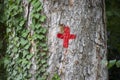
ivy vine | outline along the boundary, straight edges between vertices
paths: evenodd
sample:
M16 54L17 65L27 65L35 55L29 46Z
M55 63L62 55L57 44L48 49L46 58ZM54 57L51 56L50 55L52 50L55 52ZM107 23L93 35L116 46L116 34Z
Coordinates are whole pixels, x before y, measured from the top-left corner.
M52 79L53 80L61 80L60 77L57 73L55 73Z
M8 75L7 80L27 80L34 76L36 80L46 80L47 76L46 68L48 67L47 62L47 57L48 59L47 52L48 50L46 42L46 32L47 32L46 28L42 27L42 24L45 20L46 18L47 17L41 14L42 6L42 5L39 0L28 0L29 2L32 6L32 10L30 15L32 20L32 22L30 26L29 27L31 30L27 29L26 25L27 19L25 19L23 13L24 15L24 9L22 4L22 0L5 0L4 3L5 7L4 16L4 21L6 25L7 29L7 52L6 50L7 55L5 59L4 60L5 65L7 69ZM30 70L33 65L34 64L30 61L34 58L35 59L37 68L34 75L30 72ZM35 49L34 54L31 51L32 46ZM35 46L33 46L32 41L35 42ZM34 32L31 36L31 31L32 30Z

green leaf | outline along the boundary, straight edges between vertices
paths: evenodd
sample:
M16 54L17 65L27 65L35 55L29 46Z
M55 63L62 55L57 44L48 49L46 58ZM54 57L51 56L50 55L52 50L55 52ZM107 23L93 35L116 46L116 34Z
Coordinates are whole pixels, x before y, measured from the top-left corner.
M28 44L23 48L28 49L29 49L31 45L32 44Z
M32 0L32 3L30 4L34 5L37 1L38 0Z
M16 53L18 50L15 46L12 51Z
M28 2L31 2L33 0L28 0Z
M44 64L46 63L46 60L42 60L41 63Z
M43 67L47 68L48 66L48 64L44 64Z
M39 0L32 6L36 9L41 5Z
M17 73L17 71L14 70L13 73L14 77Z
M42 10L42 5L38 8L37 8L36 12L37 10L37 12L41 10Z
M46 28L42 28L42 31L41 31L44 35L47 31L47 29Z
M46 47L48 45L45 43L40 43L41 48L42 47Z
M28 41L22 38L21 38L20 42L22 46L23 44L23 46L28 43Z
M45 68L41 68L40 70L41 72L45 72L47 70Z
M14 58L18 58L19 56L19 54L16 54Z
M37 80L43 80L43 78L42 77L38 77Z
M119 59L116 63L117 68L120 68L120 61Z
M41 22L44 22L46 18L46 16L41 16L40 19Z
M26 31L22 33L22 37L26 38L29 32L30 31Z
M37 19L41 18L40 17L40 13L38 13L31 15L31 16Z
M116 61L117 60L110 60L108 63L108 69L109 69L115 65Z
M41 40L46 37L44 35L40 35L37 37Z
M47 47L42 49L45 51L48 51L48 48Z
M22 61L22 65L25 65L29 63L29 61L25 59L20 60Z
M40 34L40 30L36 30L36 32L35 30L36 34Z
M43 35L34 34L33 37L33 39L40 39L40 40L44 39L45 36Z
M35 31L39 31L40 32L39 28L42 26L40 24L36 24L35 27L37 29L39 29Z
M32 29L33 31L35 29L35 25L33 24L30 25L30 26Z
M103 60L101 61L103 65L107 66L108 65L108 61L107 60Z
M10 61L9 58L5 57L7 58L4 58L4 64L6 67L7 63L8 65Z
M27 69L31 69L30 68L32 64L30 61L27 65Z
M26 21L22 20L19 25L22 27L24 24L25 22Z
M26 50L24 50L23 53L23 58L26 57L27 53L28 54L30 53Z
M28 54L26 58L29 60L34 56L31 54L29 54L29 56Z
M47 53L43 52L41 53L40 53L42 57L45 56L47 55L45 54Z

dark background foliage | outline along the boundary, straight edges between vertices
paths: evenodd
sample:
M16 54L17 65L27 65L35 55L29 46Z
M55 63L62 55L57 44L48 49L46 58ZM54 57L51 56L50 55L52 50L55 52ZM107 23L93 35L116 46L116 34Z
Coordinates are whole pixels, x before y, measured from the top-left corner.
M120 0L106 0L106 9L107 23L108 39L108 60L112 60L117 59L115 60L120 60ZM3 17L4 8L3 1L5 0L0 0L0 80L7 80L5 79L6 75L6 71L4 67L3 60L5 58L6 46L6 39L5 41L6 35L5 36L6 32L6 27L4 26ZM115 66L113 66L113 67L109 69L109 80L119 80L120 78L120 68L118 68Z
M6 26L5 28L3 20L4 16L3 18L4 7L3 2L5 0L0 0L0 80L6 80L6 75L7 77L6 72L6 68L5 70L3 59L5 58L6 48L6 42L5 38L6 34Z
M106 0L106 9L107 23L108 40L108 60L112 60L117 59L115 60L120 60L120 0ZM109 80L120 80L120 68L118 68L114 65L113 67L109 69Z

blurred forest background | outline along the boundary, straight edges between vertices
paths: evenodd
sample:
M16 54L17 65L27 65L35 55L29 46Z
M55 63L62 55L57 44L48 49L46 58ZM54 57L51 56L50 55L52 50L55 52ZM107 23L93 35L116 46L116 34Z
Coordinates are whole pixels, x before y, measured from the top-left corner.
M106 10L107 22L106 20L107 24L107 28L108 44L108 61L113 60L118 60L116 61L120 60L120 0L106 0ZM7 56L5 56L6 48L6 37L8 37L4 34L6 34L6 27L5 27L3 22L1 20L3 15L4 9L3 1L5 0L0 0L0 80L6 80L6 71L4 67L5 58L7 58ZM109 69L109 80L120 80L120 68L116 67L116 65L115 65Z
M107 23L107 28L108 42L108 59L109 61L111 60L115 60L115 58L118 62L120 59L120 0L106 0L106 9ZM113 67L109 69L109 80L120 80L120 68L117 68L115 64Z

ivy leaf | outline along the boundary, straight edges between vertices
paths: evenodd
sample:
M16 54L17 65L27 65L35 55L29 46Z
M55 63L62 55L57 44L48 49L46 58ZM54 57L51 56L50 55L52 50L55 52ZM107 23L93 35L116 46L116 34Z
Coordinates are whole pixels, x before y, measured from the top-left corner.
M18 50L15 46L12 51L16 53Z
M42 47L46 47L48 45L45 43L40 43L41 48Z
M22 33L22 37L26 38L29 32L30 31L26 31Z
M22 20L19 25L22 27L24 24L25 22L26 21Z
M20 60L22 61L22 65L25 65L29 63L30 62L25 59Z
M15 58L15 59L19 57L19 54L16 54L14 58Z
M43 67L47 68L48 66L48 64L44 64Z
M33 24L30 25L32 29L33 31L35 29L35 25ZM34 22L33 21L33 23L34 23Z
M37 19L39 19L40 15L40 13L37 13L32 16L35 17Z
M120 60L116 62L117 69L118 68L120 68Z
M38 37L41 41L45 36L44 35L39 35Z
M37 7L37 11L36 9L37 12L41 10L42 10L42 5L40 5L38 9Z
M45 36L43 35L34 34L33 37L33 39L38 39L42 40Z
M40 70L41 72L45 72L47 70L45 68L41 68Z
M31 54L29 54L29 56L28 54L26 58L29 60L34 56Z
M36 0L32 0L32 3L30 4L34 5L36 2Z
M39 0L32 6L36 9L41 5L39 1Z
M30 61L27 65L27 69L31 69L30 68L32 64Z
M38 29L42 26L40 24L36 24L35 27L37 29ZM40 31L39 29L38 31Z
M30 53L26 50L24 50L23 53L23 58L28 54Z
M46 60L42 60L41 63L44 64L46 63Z
M36 33L39 34L40 32L40 30L36 30Z
M48 51L48 48L47 47L42 49L45 51Z
M12 74L15 76L17 73L18 72L14 70Z
M42 77L38 77L37 80L44 80Z
M32 44L28 44L23 48L28 49L29 49L31 45Z
M25 46L23 45L27 44L28 41L22 38L21 39L20 41L21 45Z
M117 60L110 60L108 63L108 69L109 69L115 65L116 61Z
M45 51L44 53L43 51L41 54L42 57L46 55Z
M108 61L107 60L103 60L100 62L106 66L108 65Z
M46 28L42 28L42 31L41 31L44 35L47 31L47 29Z
M6 67L7 63L8 65L10 61L9 58L5 57L4 60L4 64Z
M41 22L44 22L46 18L46 16L41 16L40 19Z

